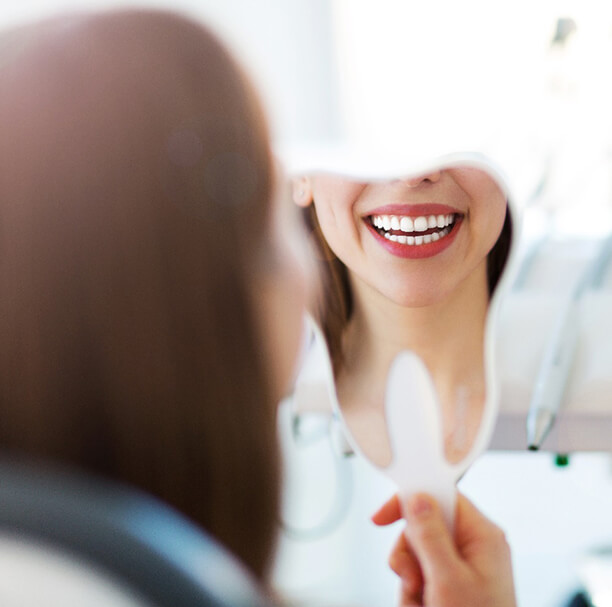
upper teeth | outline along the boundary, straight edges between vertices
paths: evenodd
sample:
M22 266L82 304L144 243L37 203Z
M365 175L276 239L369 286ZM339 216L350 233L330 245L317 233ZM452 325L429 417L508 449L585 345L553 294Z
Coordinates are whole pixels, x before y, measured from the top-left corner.
M416 217L389 215L378 215L372 217L372 222L375 227L384 229L385 231L394 230L400 230L407 233L418 232L423 232L431 228L438 228L442 229L450 225L454 220L454 214L420 216Z

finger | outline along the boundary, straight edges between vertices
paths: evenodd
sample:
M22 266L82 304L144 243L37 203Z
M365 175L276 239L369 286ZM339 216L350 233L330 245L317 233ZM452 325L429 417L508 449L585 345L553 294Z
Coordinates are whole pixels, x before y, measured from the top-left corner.
M423 585L423 579L420 566L417 558L407 541L403 532L398 538L392 550L389 560L389 564L391 568L400 578L405 589L411 592L421 593Z
M399 604L400 607L423 607L423 600L422 591L418 591L416 592L409 588L407 588L402 585L400 589L400 593Z
M393 523L402 518L401 505L397 494L392 497L376 512L372 515L371 520L377 525L383 526Z
M404 506L407 523L405 533L414 553L420 564L425 583L430 580L450 576L460 564L459 557L449 530L440 507L432 497L424 494L417 494L408 499Z
M400 588L399 607L417 607L422 605L423 585L423 580L419 564L403 533L401 533L396 542L392 550L389 560L389 564L391 568L399 577L401 582Z

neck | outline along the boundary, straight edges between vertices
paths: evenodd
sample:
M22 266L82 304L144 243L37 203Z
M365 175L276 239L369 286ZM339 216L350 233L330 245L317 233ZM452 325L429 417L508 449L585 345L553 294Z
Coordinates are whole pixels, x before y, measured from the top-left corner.
M337 394L345 418L352 433L366 455L380 466L388 465L392 458L384 417L384 395L389 367L395 356L404 349L410 349L420 356L431 373L440 401L446 454L449 461L459 461L468 451L477 433L485 399L484 364L484 338L489 299L485 263L464 281L447 297L431 305L417 308L399 305L352 277L355 307L343 341L343 365L336 379Z
M358 377L370 384L385 385L388 369L393 359L401 350L408 349L415 351L423 360L431 373L442 401L455 401L457 386L475 386L477 390L483 390L483 354L485 325L489 299L486 275L486 264L484 263L447 297L431 305L416 308L399 305L353 276L351 278L355 305L353 315L346 330L343 344L344 366L338 378L339 383L347 385Z

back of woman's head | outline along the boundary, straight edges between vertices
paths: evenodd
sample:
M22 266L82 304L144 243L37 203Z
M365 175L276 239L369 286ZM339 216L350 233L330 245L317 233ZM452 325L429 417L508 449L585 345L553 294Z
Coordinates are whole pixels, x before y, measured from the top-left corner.
M122 11L58 18L8 33L0 39L0 384L0 448L36 457L50 458L133 483L157 494L207 527L262 576L272 547L278 494L274 409L258 346L258 333L252 305L252 285L258 259L265 256L273 175L266 127L257 99L242 74L216 39L198 24L165 12Z

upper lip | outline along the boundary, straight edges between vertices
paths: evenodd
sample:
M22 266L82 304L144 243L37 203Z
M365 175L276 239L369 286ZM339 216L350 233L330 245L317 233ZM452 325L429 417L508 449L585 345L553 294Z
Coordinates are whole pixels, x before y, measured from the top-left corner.
M435 215L456 214L464 214L458 209L445 204L435 203L402 204L394 203L390 203L368 211L364 216L385 215L407 216L412 217Z

